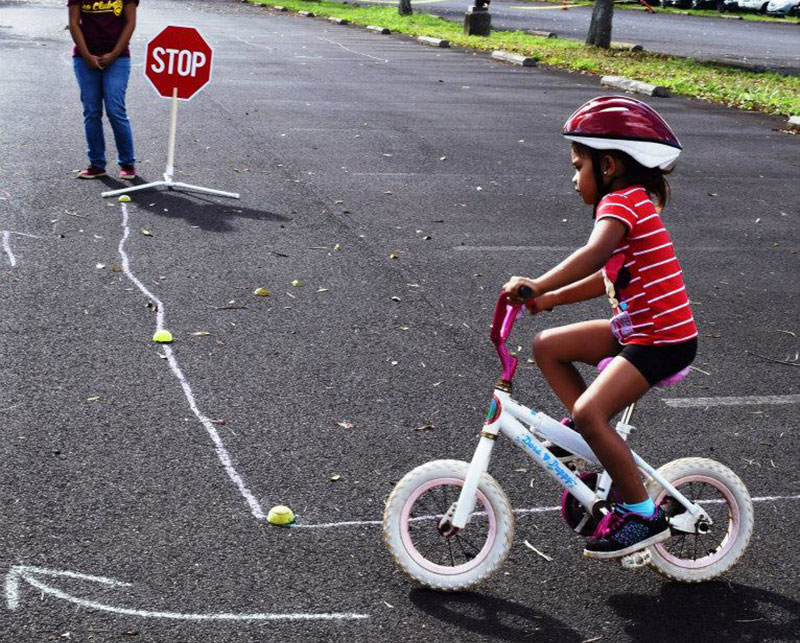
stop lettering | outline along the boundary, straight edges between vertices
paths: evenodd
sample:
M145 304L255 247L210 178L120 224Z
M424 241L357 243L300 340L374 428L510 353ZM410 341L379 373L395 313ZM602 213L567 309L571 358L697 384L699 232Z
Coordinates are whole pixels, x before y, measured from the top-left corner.
M168 26L148 43L145 64L145 74L160 96L170 98L176 93L178 98L188 100L210 81L212 66L212 50L196 29L188 27Z

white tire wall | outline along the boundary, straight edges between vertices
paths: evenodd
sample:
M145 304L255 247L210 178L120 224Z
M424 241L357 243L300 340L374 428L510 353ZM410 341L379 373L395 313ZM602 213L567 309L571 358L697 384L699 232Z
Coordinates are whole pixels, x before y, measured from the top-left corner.
M477 501L475 511L485 510L492 513L495 527L491 543L487 538L486 553L475 567L460 573L437 573L415 559L414 552L409 550L408 541L403 538L404 516L407 505L421 489L432 482L442 479L454 479L463 483L469 468L468 462L453 460L435 460L415 468L399 481L387 500L384 515L384 536L387 547L398 565L408 576L421 585L438 591L459 591L478 584L487 578L502 565L510 550L513 539L513 510L505 494L497 482L487 473L482 474L477 490L488 506L484 508ZM469 533L469 523L464 532Z
M701 458L686 458L673 461L661 467L657 472L685 495L685 490L680 487L690 481L705 480L704 484L716 486L725 499L730 515L735 517L735 529L729 532L723 544L728 549L716 558L710 557L708 564L694 564L690 561L677 560L666 551L665 547L669 542L651 547L651 567L659 574L672 580L688 583L697 583L712 580L732 568L744 552L751 538L754 522L754 514L751 498L746 488L738 476L727 467L713 460ZM650 480L648 484L648 493L658 506L660 500L667 494L656 481ZM712 525L712 529L719 529L721 525Z

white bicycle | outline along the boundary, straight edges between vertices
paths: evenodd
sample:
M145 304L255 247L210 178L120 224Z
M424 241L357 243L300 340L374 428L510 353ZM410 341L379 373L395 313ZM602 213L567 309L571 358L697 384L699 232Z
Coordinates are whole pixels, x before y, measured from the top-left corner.
M421 585L444 591L463 590L484 580L501 566L512 546L514 525L513 509L497 481L487 473L492 448L500 433L507 437L563 487L562 516L573 531L590 537L603 515L612 509L617 493L608 473L586 470L600 463L580 434L542 412L535 412L511 398L512 382L518 361L504 345L514 323L523 313L522 305L511 305L505 292L498 299L490 335L503 364L503 374L495 387L478 445L470 463L456 460L434 460L412 470L398 482L385 504L384 537L389 550L400 568ZM619 559L626 569L647 565L669 579L690 583L708 581L728 571L744 553L753 531L753 506L747 488L732 470L713 460L693 457L674 460L656 470L634 452L635 463L646 476L646 485L650 498L666 512L671 530L671 539ZM624 440L629 436L634 405L625 408L615 428Z

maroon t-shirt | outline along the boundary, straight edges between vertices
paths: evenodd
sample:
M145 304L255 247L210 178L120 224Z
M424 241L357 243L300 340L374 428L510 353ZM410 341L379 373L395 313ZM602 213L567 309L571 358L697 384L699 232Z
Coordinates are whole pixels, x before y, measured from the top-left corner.
M138 6L140 0L68 0L67 6L76 5L80 6L80 25L89 51L92 55L99 56L109 53L114 49L124 28L125 20L123 9L124 4L134 3ZM121 56L126 57L131 56L127 46ZM80 56L76 46L73 50L73 57Z

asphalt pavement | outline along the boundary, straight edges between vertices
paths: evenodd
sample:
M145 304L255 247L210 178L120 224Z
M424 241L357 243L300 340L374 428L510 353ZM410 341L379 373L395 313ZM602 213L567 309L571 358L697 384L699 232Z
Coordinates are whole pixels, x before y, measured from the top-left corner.
M690 16L657 10L653 13L616 8L613 18L612 40L640 45L648 51L749 68L768 70L790 75L800 74L800 39L797 24L738 20L720 17ZM493 29L536 30L550 32L558 37L585 40L589 28L593 7L568 5L567 11L557 4L522 0L493 0L490 7ZM464 13L472 3L467 0L411 0L414 10L444 17L458 22L463 21ZM359 0L359 4L397 4L389 0Z
M472 592L442 595L416 588L392 565L378 524L391 486L412 467L434 458L470 459L498 365L487 335L494 298L509 275L544 272L586 239L590 214L573 193L568 148L559 133L563 120L583 101L605 92L592 76L508 66L471 52L431 49L410 40L233 3L165 0L143 3L132 47L134 70L127 95L142 180L159 180L165 164L169 107L142 77L143 45L168 24L196 26L215 49L213 83L179 109L176 180L242 193L241 201L159 192L139 193L125 206L98 196L119 180L76 182L73 174L85 164L81 115L62 3L33 0L0 3L0 213L2 276L0 396L0 573L5 581L5 604L0 610L0 642L387 641L729 642L798 640L800 558L792 541L799 529L798 440L798 139L781 131L783 119L676 98L652 99L685 144L665 218L679 252L701 335L696 369L679 387L648 394L637 410L633 447L654 465L691 455L715 458L737 471L756 500L756 525L750 548L735 569L716 582L690 587L581 557L582 545L551 508L561 492L507 445L499 441L490 468L517 509L542 509L519 515L512 555L498 574ZM539 328L608 314L599 300L520 322L514 339L525 347ZM533 367L524 363L516 382L519 401L560 418L559 405ZM278 503L291 505L299 520L293 529L272 528L259 516ZM157 302L176 340L169 350L152 343ZM667 403L675 398L705 401L678 409ZM523 543L527 540L553 560L538 556Z

